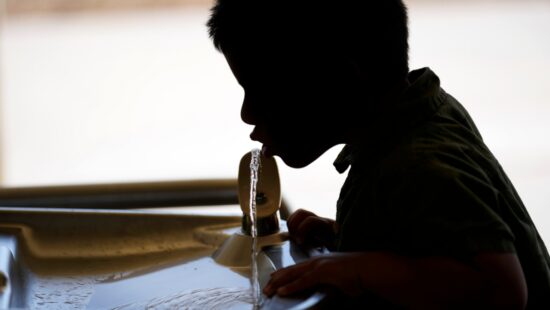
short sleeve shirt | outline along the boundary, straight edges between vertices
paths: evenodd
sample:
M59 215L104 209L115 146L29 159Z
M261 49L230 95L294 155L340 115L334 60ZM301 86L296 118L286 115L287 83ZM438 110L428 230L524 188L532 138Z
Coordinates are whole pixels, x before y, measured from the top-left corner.
M337 206L337 251L390 251L406 255L443 255L464 259L481 252L515 252L520 260L528 286L528 309L550 309L550 260L547 250L519 196L498 162L484 143L474 123L463 106L440 87L439 79L428 67L410 73L411 84L401 102L382 116L364 135L364 141L353 145L346 145L335 162L336 169L342 173L351 167L341 191Z

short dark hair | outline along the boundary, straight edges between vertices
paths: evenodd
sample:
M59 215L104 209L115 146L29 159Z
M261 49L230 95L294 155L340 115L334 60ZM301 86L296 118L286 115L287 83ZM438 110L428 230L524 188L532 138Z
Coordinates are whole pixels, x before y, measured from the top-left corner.
M211 11L211 15L207 24L210 36L216 48L221 51L229 47L275 46L279 44L305 44L321 50L337 52L350 58L361 67L376 74L384 74L388 78L406 78L408 71L408 39L407 12L402 0L232 0L217 0Z

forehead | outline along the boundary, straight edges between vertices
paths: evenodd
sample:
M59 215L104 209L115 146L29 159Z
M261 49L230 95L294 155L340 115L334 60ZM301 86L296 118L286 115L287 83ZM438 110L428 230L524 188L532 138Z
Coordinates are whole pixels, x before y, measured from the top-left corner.
M236 78L242 86L255 83L264 80L275 80L279 82L290 82L298 79L303 82L320 77L320 76L329 72L333 59L322 56L319 52L306 48L284 47L262 48L257 47L235 48L223 48L223 52Z

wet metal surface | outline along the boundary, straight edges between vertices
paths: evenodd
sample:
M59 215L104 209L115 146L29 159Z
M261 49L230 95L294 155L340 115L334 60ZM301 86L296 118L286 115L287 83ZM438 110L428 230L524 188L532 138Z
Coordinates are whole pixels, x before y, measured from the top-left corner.
M229 268L216 263L212 257L213 252L240 226L239 218L231 217L157 214L134 212L34 210L12 209L0 209L0 273L5 282L0 293L0 308L63 309L141 309L150 307L165 308L175 307L195 309L251 309L253 303L250 287L250 266ZM296 263L308 257L297 249L292 249L288 241L281 245L273 246L259 253L258 260L261 288L266 283L270 275L275 269ZM302 307L303 303L315 301L318 295L311 298L281 299L276 298L264 301L265 309L286 309L290 307Z

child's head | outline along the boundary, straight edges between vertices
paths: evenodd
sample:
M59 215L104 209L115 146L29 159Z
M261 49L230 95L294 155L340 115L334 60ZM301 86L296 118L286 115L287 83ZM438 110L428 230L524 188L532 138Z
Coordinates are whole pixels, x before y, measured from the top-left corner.
M347 142L350 130L368 126L371 119L375 118L374 112L387 93L403 88L408 72L407 16L402 0L340 0L336 1L316 0L218 0L208 24L210 33L215 45L225 56L234 74L245 92L241 115L245 122L256 126L251 138L263 142L266 153L280 156L291 167L302 167L309 164L334 145Z

